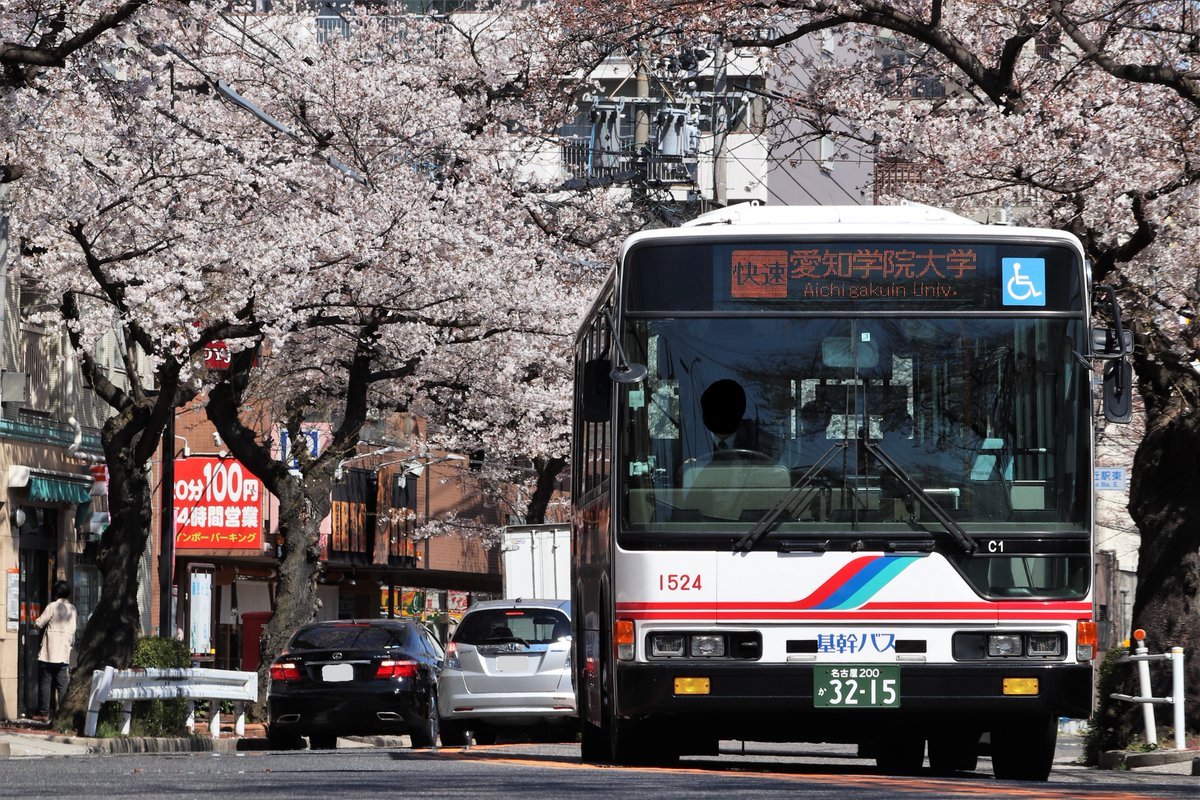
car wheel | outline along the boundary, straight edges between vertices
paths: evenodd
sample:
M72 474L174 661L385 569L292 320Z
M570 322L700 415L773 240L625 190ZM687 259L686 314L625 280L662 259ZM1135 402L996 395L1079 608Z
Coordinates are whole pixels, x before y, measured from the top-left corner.
M311 750L321 750L336 749L337 735L335 734L323 733L325 734L309 734L309 745Z
M436 692L430 691L425 716L421 719L418 727L410 735L412 747L416 749L424 749L434 747L439 739L439 717L437 706Z

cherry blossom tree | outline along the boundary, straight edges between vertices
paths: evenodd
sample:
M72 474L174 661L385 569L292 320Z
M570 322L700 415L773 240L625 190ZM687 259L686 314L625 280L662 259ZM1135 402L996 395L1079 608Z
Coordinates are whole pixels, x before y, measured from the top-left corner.
M445 349L427 362L411 399L411 409L434 423L433 434L440 447L480 454L480 471L497 500L509 498L513 484L520 486L523 499L513 511L531 525L544 522L558 482L567 467L572 421L573 376L572 365L575 329L587 303L611 267L619 241L640 218L607 193L597 192L571 205L555 203L535 209L531 216L540 230L562 242L562 248L544 267L555 275L556 293L531 296L528 306L520 311L524 324L505 337L489 338Z
M538 66L526 42L503 31L520 20L511 9L507 18L485 13L447 25L421 18L353 19L350 34L294 52L287 61L308 69L266 67L257 78L269 115L300 120L305 130L320 134L323 154L352 171L357 179L326 188L327 226L338 228L339 238L324 243L319 260L345 268L327 277L313 297L293 299L293 310L301 316L300 333L269 343L276 357L288 348L288 359L269 359L298 376L296 352L325 353L320 370L309 360L309 376L288 391L281 415L293 432L337 402L340 420L331 446L315 460L301 458L297 477L270 460L269 446L238 418L250 377L237 368L210 395L209 413L234 451L279 499L283 546L276 614L262 636L263 670L294 628L314 614L319 524L329 507L332 473L351 450L369 407L431 409L429 390L445 383L445 367L486 352L498 355L480 370L500 384L514 373L503 354L569 329L581 311L587 285L565 259L575 246L548 223L569 218L581 199L547 194L558 176L541 176L529 166L541 143L519 123L537 110L524 87ZM445 418L445 446L468 441ZM550 431L540 430L524 443L537 448ZM512 417L513 389L508 388L501 407ZM267 369L257 380L275 383L277 372ZM535 417L546 400L540 398L528 414Z
M77 677L107 663L127 664L136 632L136 570L150 527L150 488L143 470L175 405L211 388L209 410L233 451L280 498L284 542L277 624L268 627L266 664L292 628L313 615L317 527L328 509L331 475L353 446L368 407L423 402L425 388L444 382L445 349L489 348L506 337L557 336L580 313L588 281L571 274L579 200L550 192L559 176L540 173L529 159L544 147L536 131L568 105L557 96L560 70L539 54L545 35L520 36L515 22L493 13L447 25L416 17L350 16L350 36L322 35L308 14L232 17L207 4L159 4L137 9L61 66L13 83L2 121L12 190L13 237L21 244L20 274L62 300L58 320L70 334L90 386L115 409L103 437L112 475L113 521L100 549L104 579L100 607L84 634ZM317 460L302 458L298 477L272 458L265 430L241 408L251 381L271 382L288 401L270 412L296 435L302 422L339 410L333 442ZM96 347L113 330L151 369L125 391L106 382ZM219 381L199 368L197 354L217 338L236 350L231 370ZM64 711L79 718L86 699L86 679L74 681Z
M278 147L260 135L241 139L249 127L242 111L210 102L204 114L182 101L167 68L162 43L186 39L205 21L204 11L184 21L176 8L140 8L145 4L84 4L78 20L67 11L34 4L5 23L28 23L26 40L54 50L55 56L39 62L20 48L5 48L28 61L9 65L0 122L5 131L3 158L11 183L11 235L18 244L17 276L59 300L58 318L80 360L84 380L113 410L100 436L110 472L111 523L101 539L98 560L102 581L99 602L83 633L75 679L60 710L81 728L91 671L107 664L127 665L138 633L137 571L150 529L152 489L146 467L174 410L198 391L197 356L213 338L236 337L256 330L243 313L261 289L270 297L270 278L289 286L286 268L259 279L256 270L231 268L254 256L292 261L288 241L266 242L259 236L263 215L295 194L296 176L278 156ZM127 366L128 389L109 381L100 346L114 332ZM205 127L224 130L221 137L195 135Z
M921 175L898 188L889 200L905 198L1023 224L1061 228L1079 235L1091 261L1094 281L1117 287L1125 313L1137 328L1135 379L1145 406L1145 434L1135 458L1129 508L1142 539L1133 624L1147 629L1153 650L1200 644L1200 522L1195 491L1200 479L1195 453L1200 447L1200 358L1196 312L1200 283L1197 271L1200 131L1200 74L1196 70L1200 9L1185 0L1144 3L1127 0L1029 0L1008 4L931 0L789 0L755 3L662 1L630 7L588 2L559 3L559 13L577 36L628 51L638 43L697 41L720 47L768 47L776 70L774 115L779 123L802 119L813 137L851 138L876 146L881 170L896 162ZM1200 724L1200 690L1190 691L1186 715L1192 728ZM792 45L812 36L828 45L800 51ZM1200 687L1200 665L1191 664L1187 685Z

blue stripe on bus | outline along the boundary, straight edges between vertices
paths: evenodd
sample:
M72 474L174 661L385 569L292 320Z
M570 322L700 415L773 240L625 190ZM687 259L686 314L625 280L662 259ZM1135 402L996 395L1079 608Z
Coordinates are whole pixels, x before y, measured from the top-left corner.
M857 607L874 594L916 558L911 556L882 556L867 563L853 576L815 608L823 610L843 609Z
M862 605L911 563L917 559L911 556L903 557L890 557L883 559L884 563L879 571L845 601L835 608L839 609L856 608Z

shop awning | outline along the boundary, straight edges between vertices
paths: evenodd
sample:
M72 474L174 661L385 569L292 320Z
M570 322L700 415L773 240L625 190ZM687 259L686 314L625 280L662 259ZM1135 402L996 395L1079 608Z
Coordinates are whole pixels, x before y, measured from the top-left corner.
M82 478L78 481L32 473L29 478L28 495L30 500L52 503L61 503L79 505L91 503L90 478Z

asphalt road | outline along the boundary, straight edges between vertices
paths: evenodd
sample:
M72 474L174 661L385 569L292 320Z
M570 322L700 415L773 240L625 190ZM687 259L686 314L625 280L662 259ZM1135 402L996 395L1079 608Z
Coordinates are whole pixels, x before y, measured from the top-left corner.
M0 797L134 797L144 799L208 796L270 798L347 797L360 798L392 797L461 798L502 796L524 800L609 796L669 800L703 794L731 798L775 796L821 800L832 798L1066 798L1077 800L1196 800L1196 778L1186 775L1101 771L1072 766L1071 743L1065 743L1049 783L999 782L992 778L987 758L980 759L980 771L949 779L925 775L900 779L879 774L871 761L857 759L847 747L812 745L780 746L727 744L719 758L689 758L673 769L597 767L581 764L577 744L513 744L429 752L400 748L366 747L343 741L336 751L316 751L74 756L69 758L10 759L0 764Z

